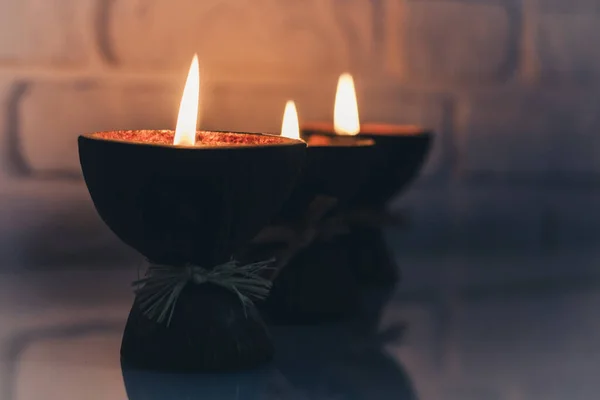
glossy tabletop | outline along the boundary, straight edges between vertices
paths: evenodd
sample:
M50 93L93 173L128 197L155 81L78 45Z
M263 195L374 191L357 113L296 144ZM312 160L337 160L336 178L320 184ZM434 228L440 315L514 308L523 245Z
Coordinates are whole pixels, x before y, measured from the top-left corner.
M129 283L137 276L136 266L89 267L0 273L0 400L239 399L445 399L505 399L510 400L593 399L600 390L597 374L600 369L600 290L597 275L599 257L591 253L563 252L549 256L513 256L503 259L467 255L414 257L397 257L404 270L404 283L398 288L365 292L363 311L353 321L315 327L273 328L278 353L274 363L260 370L228 375L171 375L122 370L119 360L120 339L132 299ZM514 272L529 270L536 263L547 273L527 276ZM494 269L502 270L506 279L487 281L476 274L489 277ZM567 274L554 273L562 268L571 271Z

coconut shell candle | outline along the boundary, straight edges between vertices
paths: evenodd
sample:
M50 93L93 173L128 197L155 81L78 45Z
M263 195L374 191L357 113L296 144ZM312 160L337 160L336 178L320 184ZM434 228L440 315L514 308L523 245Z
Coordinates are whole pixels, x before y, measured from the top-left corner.
M322 123L307 123L302 126L301 136L308 142L328 140L326 138L340 138L340 135L356 134L358 138L368 138L375 141L375 156L366 180L352 201L353 208L358 212L354 214L368 217L355 219L352 236L353 264L362 282L369 284L388 284L397 281L399 277L399 270L388 251L381 229L378 225L388 222L392 219L385 215L385 207L389 200L406 188L418 174L427 156L433 137L433 132L420 127L408 125L363 124L359 123L358 106L353 82L350 75L344 73L340 78L336 95L334 115L334 124ZM349 129L344 120L350 115L355 116Z
M256 366L272 359L273 349L268 332L254 305L255 301L265 298L270 288L270 282L262 277L268 262L241 265L231 257L275 215L290 193L303 165L306 144L299 140L262 134L196 131L198 90L197 61L192 64L182 100L176 131L122 131L87 134L78 138L81 168L93 202L101 218L118 237L145 257L149 265L145 276L134 283L136 297L126 325L121 348L122 361L131 367L168 371L226 371Z
M359 191L353 201L355 205L365 207L384 208L388 201L405 189L418 174L425 160L431 145L433 136L432 132L421 127L408 125L360 124L360 131L357 136L374 140L376 156L369 172L369 178ZM334 125L323 123L309 123L303 125L301 135L309 143L319 142L329 140L341 140L334 130Z
M349 260L344 229L338 222L337 216L353 198L365 180L373 160L374 141L367 138L347 138L340 140L333 138L309 143L306 152L306 164L302 175L288 200L272 225L265 229L255 240L251 252L255 260L275 255L277 259L272 292L261 306L272 323L308 323L331 319L352 311L359 296L359 287L355 277L348 269ZM281 135L295 137L299 135L296 109L292 102L287 104Z

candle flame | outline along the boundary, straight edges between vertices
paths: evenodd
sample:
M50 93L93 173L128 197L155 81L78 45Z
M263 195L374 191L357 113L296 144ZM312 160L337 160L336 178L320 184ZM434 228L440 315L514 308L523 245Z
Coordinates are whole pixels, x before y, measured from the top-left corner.
M360 126L358 108L355 88L353 79L351 75L345 72L344 74L340 75L337 88L334 111L334 130L339 135L357 135L360 130Z
M294 139L299 139L300 137L298 116L296 107L294 101L290 100L286 103L283 120L281 132L281 136Z
M199 87L200 82L198 56L195 54L192 61L187 78L180 105L175 134L174 139L174 145L191 146L195 144L198 121Z

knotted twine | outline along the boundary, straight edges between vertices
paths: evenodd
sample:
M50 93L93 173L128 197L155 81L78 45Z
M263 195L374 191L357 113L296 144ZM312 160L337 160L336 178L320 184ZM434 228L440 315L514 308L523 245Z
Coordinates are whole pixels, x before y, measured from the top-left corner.
M338 203L337 199L322 195L316 197L312 202L303 218L304 223L296 227L285 225L273 225L266 228L253 240L253 244L274 244L281 243L285 246L276 256L277 261L272 269L271 280L275 279L281 270L303 250L308 247L317 240L330 240L334 238L351 232L353 226L372 228L376 228L388 225L395 225L404 223L405 221L384 211L380 211L368 209L357 209L344 212L332 212Z
M273 263L274 259L249 264L240 266L237 261L232 259L226 263L217 266L212 269L207 269L200 266L189 264L182 266L165 265L149 263L144 277L132 283L140 309L146 317L158 323L166 323L169 327L179 296L188 283L199 285L209 283L222 287L237 295L243 306L245 314L247 306L252 306L254 301L266 299L273 283L268 279L263 277L263 273Z
M281 270L287 264L303 249L309 246L322 232L321 223L327 213L333 209L337 203L337 199L329 196L317 196L309 206L300 226L294 227L276 225L265 228L253 241L253 244L266 244L285 243L285 248L276 255L276 262L272 270L270 278L273 282Z

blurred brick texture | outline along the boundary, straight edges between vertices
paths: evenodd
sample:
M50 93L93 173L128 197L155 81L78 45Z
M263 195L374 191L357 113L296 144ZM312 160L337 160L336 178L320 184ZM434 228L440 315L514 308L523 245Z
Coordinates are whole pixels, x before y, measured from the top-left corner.
M600 51L592 40L600 35L600 6L597 0L251 0L5 0L0 6L3 34L0 40L0 192L0 256L6 265L78 262L90 258L129 254L99 220L90 203L79 172L76 138L80 132L119 128L173 128L188 64L194 51L200 55L202 74L202 128L278 132L286 98L296 98L301 120L331 119L337 75L346 70L355 75L362 121L420 124L436 130L435 144L423 172L409 191L391 205L410 211L414 225L398 235L399 251L442 252L459 249L506 252L541 252L568 245L593 245L598 237L600 218L596 200L600 182L600 101Z

